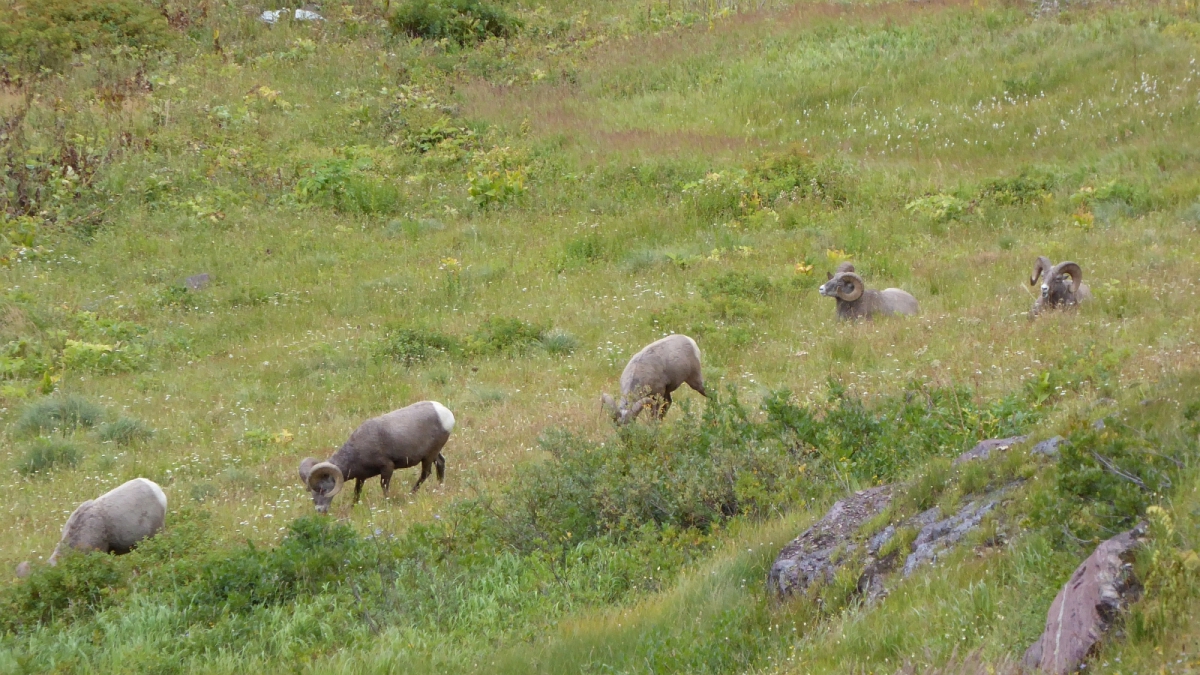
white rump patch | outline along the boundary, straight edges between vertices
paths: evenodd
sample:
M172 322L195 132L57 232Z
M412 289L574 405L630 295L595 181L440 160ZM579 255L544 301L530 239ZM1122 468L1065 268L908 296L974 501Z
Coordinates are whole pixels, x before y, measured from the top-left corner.
M441 425L445 432L449 433L455 427L455 418L452 412L442 404L435 401L431 401L438 416Z
M142 482L151 489L163 510L166 511L167 507L167 499L160 486L146 478L138 478L137 480Z

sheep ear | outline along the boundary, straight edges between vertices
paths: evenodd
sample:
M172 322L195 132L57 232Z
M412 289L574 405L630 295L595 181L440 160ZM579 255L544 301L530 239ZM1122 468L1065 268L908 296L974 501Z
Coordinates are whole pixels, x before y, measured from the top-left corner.
M832 280L833 276L833 274L829 272L827 272L827 281L830 280Z

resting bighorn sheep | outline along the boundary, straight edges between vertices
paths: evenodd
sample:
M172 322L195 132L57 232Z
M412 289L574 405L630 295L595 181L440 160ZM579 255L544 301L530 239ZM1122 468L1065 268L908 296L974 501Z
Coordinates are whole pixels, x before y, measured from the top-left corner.
M411 490L415 493L430 474L431 467L435 467L439 483L444 479L445 460L441 452L455 424L454 415L442 404L432 401L422 401L368 420L358 427L343 446L327 461L320 462L311 457L303 460L299 468L300 478L310 491L318 512L326 514L334 496L341 490L345 480L355 478L355 504L359 500L364 481L379 475L385 499L394 470L421 465L421 476Z
M625 424L635 419L644 407L649 404L654 415L660 419L664 417L672 402L671 393L685 383L703 396L707 396L703 382L700 350L693 339L684 335L672 335L651 343L632 357L623 371L620 382L622 396L619 405L607 394L602 394L602 403L610 412L615 422Z
M1082 271L1078 264L1068 261L1052 266L1049 259L1044 256L1039 256L1035 264L1030 280L1030 285L1036 285L1044 274L1045 280L1041 286L1041 295L1035 302L1030 312L1030 317L1034 318L1044 310L1056 308L1070 308L1091 297L1089 286L1082 283ZM1066 280L1068 276L1072 279L1069 285Z
M123 554L128 553L138 542L155 534L164 526L167 500L161 488L147 478L135 478L93 500L85 501L74 510L64 526L61 540L48 560L49 565L54 566L67 549ZM17 570L18 576L26 576L30 570L29 563L22 563Z
M838 266L835 274L827 274L828 281L819 288L819 293L824 296L837 298L837 316L842 319L870 318L874 315L916 315L919 310L917 300L910 294L900 289L890 288L882 290L867 290L861 277L856 273L852 264L845 262Z

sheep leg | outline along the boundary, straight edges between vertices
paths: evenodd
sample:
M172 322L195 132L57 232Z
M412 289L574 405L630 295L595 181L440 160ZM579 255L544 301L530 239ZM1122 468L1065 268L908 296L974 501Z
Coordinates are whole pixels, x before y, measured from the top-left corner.
M431 468L435 460L427 458L427 459L422 460L420 477L413 487L411 492L415 494L423 482L427 479L431 472Z
M443 483L445 470L445 457L439 452L434 463L436 470L437 477L439 484Z
M392 462L388 462L381 468L381 484L384 498L387 498L391 480L394 469L394 465Z
M664 418L672 404L672 400L670 392L667 392L660 404L657 411L657 415L660 420Z
M360 501L361 493L365 480L361 478L356 478L355 491L354 500L354 504L356 504Z

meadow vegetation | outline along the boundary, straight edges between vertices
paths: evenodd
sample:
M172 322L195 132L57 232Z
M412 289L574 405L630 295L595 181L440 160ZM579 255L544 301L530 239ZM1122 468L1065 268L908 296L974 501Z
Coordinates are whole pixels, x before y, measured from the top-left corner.
M1102 673L1198 669L1200 390L1196 337L1200 204L1200 15L1191 2L1060 2L1062 11L1039 14L1035 2L815 2L352 0L321 2L323 21L263 23L241 3L158 0L0 1L0 407L1 565L35 562L29 579L0 581L0 672L917 672L1004 672L1038 634L1055 592L1096 543L1144 519L1152 533L1136 564L1145 590L1091 666ZM875 605L861 603L854 566L808 597L781 604L768 597L764 577L778 550L846 492L894 481L900 496L871 529L1011 483L1014 497L950 558L900 581ZM317 517L295 471L302 456L328 456L363 419L427 398L455 411L445 486L384 498L372 482L359 505L339 496L327 518ZM687 332L701 345L710 398L681 393L666 422L613 428L598 406L632 353L669 332ZM171 501L165 531L127 556L70 554L54 569L43 565L73 507L139 475L160 483ZM874 287L901 286L921 301L915 319L843 324L815 288L845 259ZM1076 310L1027 319L1036 256L1079 262L1096 298ZM1021 433L1068 438L1056 461L1017 448L979 464L949 464L978 440Z

